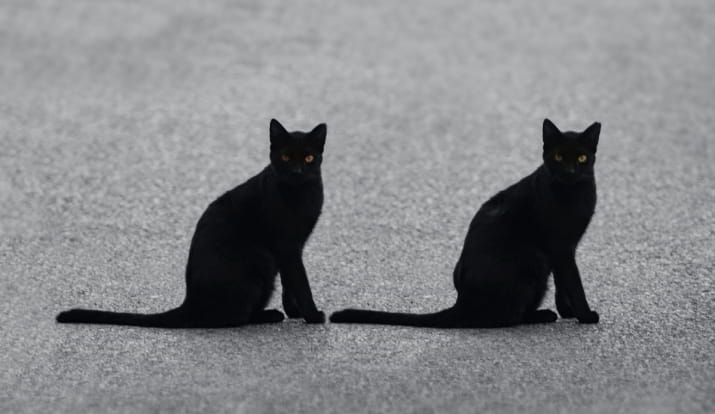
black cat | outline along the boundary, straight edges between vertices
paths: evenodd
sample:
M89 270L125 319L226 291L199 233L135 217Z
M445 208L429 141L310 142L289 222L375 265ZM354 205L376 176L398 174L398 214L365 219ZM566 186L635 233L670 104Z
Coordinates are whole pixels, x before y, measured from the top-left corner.
M289 317L303 317L308 323L323 323L326 317L315 305L302 260L303 248L319 217L323 201L323 190L320 165L326 136L326 124L320 124L310 132L287 132L277 120L270 120L270 165L257 175L226 193L210 204L198 222L191 244L186 271L186 298L178 308L157 314L120 313L94 310L74 309L60 313L56 319L62 323L84 323L113 324L173 328L230 327L253 323L281 322L285 316L278 310L264 310L274 290L275 276L280 273L283 290L283 307Z
M576 317L580 323L598 323L599 315L591 310L586 300L575 258L576 248L593 215L596 201L594 170L595 155L600 132L600 123L595 123L581 133L561 131L547 118L543 125L543 163L535 172L493 197L480 208L470 225L461 256L453 273L454 283L458 293L456 304L451 308L432 314L410 314L348 309L331 314L330 321L341 323L365 323L449 328L456 327L490 328L524 324L554 322L558 317L553 311L539 308L546 291L548 276L553 272L555 281L557 310L563 318Z

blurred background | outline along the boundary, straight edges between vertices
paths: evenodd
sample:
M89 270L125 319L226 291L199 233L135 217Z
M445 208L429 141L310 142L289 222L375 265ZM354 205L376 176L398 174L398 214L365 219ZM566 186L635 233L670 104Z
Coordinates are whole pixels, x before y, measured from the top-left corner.
M0 358L0 411L411 412L711 412L715 406L713 250L715 55L715 3L707 1L328 1L6 1L0 3ZM426 313L454 303L451 277L471 217L488 197L533 171L541 160L541 122L547 116L563 130L581 130L598 120L603 126L596 165L600 204L578 255L587 296L603 322L591 328L570 323L492 331L447 331L355 326L308 327L298 322L231 330L178 332L117 327L56 326L52 316L61 309L74 306L153 312L177 305L184 298L183 269L195 221L211 200L258 172L268 161L268 121L274 116L290 130L306 130L323 121L329 125L323 173L326 199L323 214L304 257L317 304L328 313L349 305ZM544 306L554 307L551 293Z

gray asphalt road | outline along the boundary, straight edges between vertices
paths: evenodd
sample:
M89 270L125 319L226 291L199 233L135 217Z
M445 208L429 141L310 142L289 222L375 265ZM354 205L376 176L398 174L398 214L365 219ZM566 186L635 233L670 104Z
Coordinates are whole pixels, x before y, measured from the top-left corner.
M713 288L715 82L715 5L710 1L442 2L207 2L200 6L181 1L139 2L8 1L0 9L0 412L338 412L628 412L713 412L715 408L715 292ZM327 312L351 305L424 313L452 304L451 272L473 213L490 195L532 171L540 161L540 125L546 115L564 129L580 129L597 120L604 123L597 165L600 205L578 255L588 298L603 320L594 327L567 322L514 329L452 331L360 326L308 326L298 322L224 330L174 331L119 327L59 326L52 320L57 311L75 305L120 310L157 311L177 305L183 297L183 268L195 220L213 198L259 171L267 162L267 122L274 116L291 129L307 129L322 121L330 125L325 163L326 201L324 213L306 252L306 264L318 305Z

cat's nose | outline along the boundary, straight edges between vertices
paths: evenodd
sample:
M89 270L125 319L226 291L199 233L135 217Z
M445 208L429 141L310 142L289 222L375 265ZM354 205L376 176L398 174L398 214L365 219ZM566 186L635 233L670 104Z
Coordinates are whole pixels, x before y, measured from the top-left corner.
M295 167L290 171L295 174L299 174L302 173L302 168L300 167Z

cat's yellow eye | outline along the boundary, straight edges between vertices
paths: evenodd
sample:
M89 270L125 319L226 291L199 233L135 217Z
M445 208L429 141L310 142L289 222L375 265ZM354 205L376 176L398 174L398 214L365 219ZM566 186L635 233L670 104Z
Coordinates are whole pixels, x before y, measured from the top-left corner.
M558 162L559 162L563 160L563 156L562 155L557 153L556 155L555 153L554 159Z
M579 163L585 163L587 160L587 156L585 155L580 155L577 159Z
M314 156L312 155L309 155L305 156L305 162L308 163L312 163L314 159Z
M282 161L286 162L290 160L290 157L288 155L284 154L281 157Z

